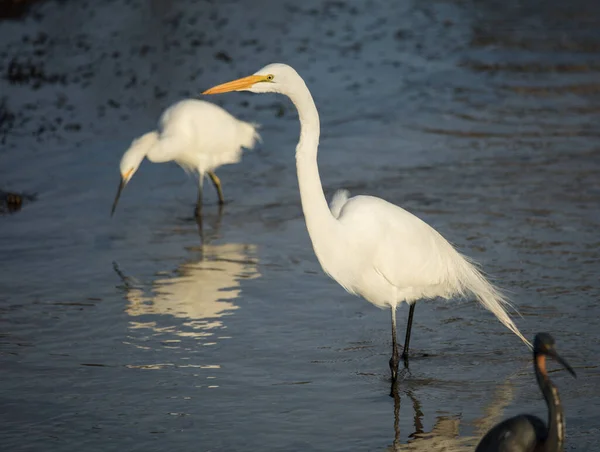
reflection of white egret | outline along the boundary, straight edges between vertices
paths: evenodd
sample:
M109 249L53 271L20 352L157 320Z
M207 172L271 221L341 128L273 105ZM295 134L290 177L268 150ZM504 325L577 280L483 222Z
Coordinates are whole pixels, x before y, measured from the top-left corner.
M301 201L308 231L317 257L325 272L352 294L359 295L380 308L391 308L393 353L390 362L392 380L396 378L399 360L396 336L396 307L404 301L410 305L403 358L407 360L415 303L421 299L441 298L446 299L471 293L509 329L529 345L506 311L508 302L503 296L470 261L460 254L435 230L416 216L393 204L372 196L357 196L349 199L347 191L337 192L329 207L323 192L317 161L320 127L319 115L312 97L304 81L292 67L282 64L271 64L250 76L219 85L208 90L203 94L214 94L235 91L249 91L259 93L280 93L289 97L297 109L301 125L300 137L296 150L296 162Z
M392 385L392 395L394 399L394 421L395 439L393 445L385 450L389 451L401 452L461 452L472 451L476 445L482 433L501 419L504 411L514 398L514 389L511 376L501 384L497 386L492 398L484 409L484 414L473 422L476 428L476 433L472 436L460 436L461 416L438 416L430 432L423 432L423 415L420 405L413 392L408 390L404 392L411 402L414 410L414 424L415 432L411 434L407 444L400 444L399 416L401 399L397 381Z
M176 276L158 278L153 283L151 296L138 288L128 288L126 296L128 303L126 311L132 317L159 315L164 317L156 321L144 321L132 320L131 329L150 328L156 333L169 333L182 337L205 338L215 335L215 330L224 328L223 318L233 313L238 307L235 303L241 292L240 283L242 279L251 279L260 276L257 267L255 245L229 243L220 245L205 244L202 248L203 257L201 261L185 263L178 268ZM166 322L164 315L185 320L182 324L164 326Z

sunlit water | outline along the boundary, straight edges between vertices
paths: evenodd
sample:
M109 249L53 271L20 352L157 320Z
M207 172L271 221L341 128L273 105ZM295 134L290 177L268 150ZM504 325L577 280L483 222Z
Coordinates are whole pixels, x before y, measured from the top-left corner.
M293 153L299 127L292 105L281 97L234 93L210 98L243 119L262 123L263 145L245 154L242 164L219 169L228 203L220 217L212 188L207 185L203 243L192 215L196 192L195 181L174 165L144 164L124 193L114 219L108 215L118 181L118 159L132 138L153 127L160 112L172 102L276 61L292 64L308 82L322 116L320 168L328 199L337 188L383 197L419 215L484 266L511 295L523 316L517 324L529 338L543 329L555 335L560 351L578 371L577 381L562 371L551 374L560 390L567 418L567 450L596 450L600 414L599 373L594 352L599 344L600 108L600 8L593 2L358 1L342 2L256 0L207 2L38 2L23 19L0 22L0 189L38 194L17 213L0 216L0 393L3 451L224 450L370 450L469 451L494 423L525 410L545 418L545 407L535 383L527 349L485 311L470 301L418 303L412 342L416 357L403 377L396 400L389 396L390 315L347 293L322 273L310 246L299 203ZM405 306L399 311L400 336L404 327Z

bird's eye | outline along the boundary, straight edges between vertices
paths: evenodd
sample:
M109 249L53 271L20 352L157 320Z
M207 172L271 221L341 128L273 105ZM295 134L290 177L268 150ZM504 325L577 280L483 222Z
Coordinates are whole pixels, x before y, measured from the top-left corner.
M270 74L268 76L267 74L266 80L269 81L273 81L274 77L274 75Z

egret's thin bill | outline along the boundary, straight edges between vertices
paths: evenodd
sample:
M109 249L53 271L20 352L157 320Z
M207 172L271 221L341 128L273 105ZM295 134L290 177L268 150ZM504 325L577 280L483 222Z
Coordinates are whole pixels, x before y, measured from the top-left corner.
M126 184L125 179L121 179L116 196L113 203L111 213L111 217L113 216L119 199L122 191Z

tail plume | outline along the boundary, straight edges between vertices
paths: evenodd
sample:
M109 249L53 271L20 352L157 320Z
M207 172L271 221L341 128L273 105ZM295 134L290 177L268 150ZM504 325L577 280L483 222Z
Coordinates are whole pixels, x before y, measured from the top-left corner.
M247 149L252 149L257 142L262 142L262 138L258 132L260 125L256 123L252 123L241 121L239 121L239 129L240 145Z
M499 289L489 282L477 267L476 263L465 256L461 255L461 262L456 275L461 294L472 293L483 306L497 317L499 321L516 335L532 350L532 344L524 337L508 314L507 308L510 308L516 312L516 310L507 298Z

